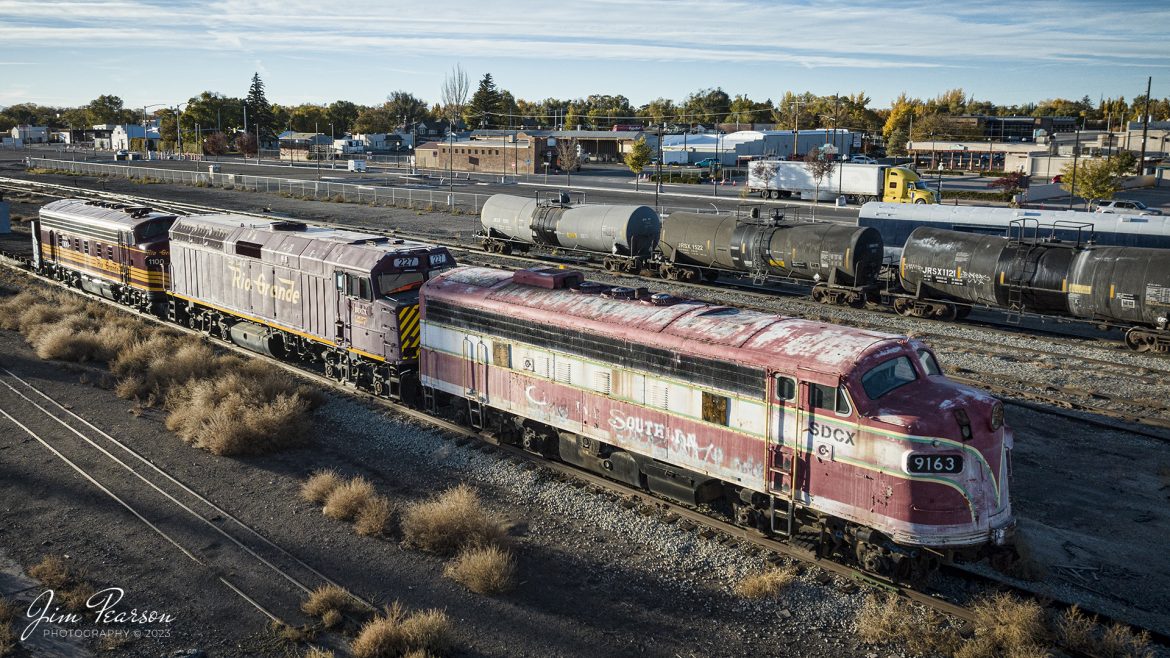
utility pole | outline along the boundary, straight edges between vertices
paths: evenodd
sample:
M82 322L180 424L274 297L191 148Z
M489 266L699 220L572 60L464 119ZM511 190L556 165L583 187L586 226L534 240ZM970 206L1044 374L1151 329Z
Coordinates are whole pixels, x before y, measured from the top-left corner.
M665 123L661 123L658 129L658 142L657 147L658 153L655 192L655 206L656 212L659 208L659 195L661 188L661 181L663 150L662 140L664 135Z
M1149 113L1149 108L1152 80L1152 75L1147 79L1147 88L1143 113L1143 118L1142 143L1137 167L1137 174L1140 176L1145 173L1144 162L1146 150L1146 142L1148 133Z
M1077 163L1079 155L1079 130L1075 131L1076 137L1074 148L1074 155L1072 175L1070 185L1068 208L1070 210L1072 209L1076 188Z

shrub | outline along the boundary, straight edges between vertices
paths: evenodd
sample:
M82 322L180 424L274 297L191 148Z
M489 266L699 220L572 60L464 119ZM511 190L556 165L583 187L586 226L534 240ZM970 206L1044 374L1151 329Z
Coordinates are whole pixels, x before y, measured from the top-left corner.
M754 574L743 579L735 588L736 593L743 597L752 599L769 598L775 597L784 588L796 579L796 570L792 565L782 568L773 568L761 573Z
M1074 605L1064 611L1056 623L1056 633L1063 647L1075 650L1089 650L1093 647L1096 619L1087 615L1080 610L1078 606Z
M311 647L305 652L304 658L335 658L335 653L331 650L315 647Z
M515 565L511 553L496 546L466 548L446 566L444 573L447 577L465 586L472 591L481 594L494 594L510 590L514 581Z
M901 632L905 619L909 617L908 606L896 595L891 593L881 598L871 594L867 596L858 614L857 621L857 629L859 637L867 644L878 644L900 639Z
M54 555L44 556L41 561L28 569L29 576L39 580L47 587L55 590L63 589L73 583L74 578L63 559Z
M332 612L339 615L349 612L354 612L359 610L356 599L345 589L335 585L324 585L314 590L302 604L301 608L305 613L314 617L323 618Z
M375 494L359 509L354 525L355 532L362 536L382 536L388 533L394 513L393 506L387 498Z
M17 616L17 609L4 598L0 598L0 656L7 656L15 653L17 645L17 636L12 628L11 623Z
M484 510L474 490L465 484L450 489L427 501L415 504L405 512L402 523L403 534L407 543L428 551L444 555L453 555L463 548L473 546L501 545L505 540L506 532L502 522Z
M449 620L442 611L428 610L406 615L401 605L396 602L386 608L383 615L377 617L364 624L358 635L351 644L351 649L356 658L377 658L422 652L426 653L441 653L451 646L451 632Z
M376 495L373 485L367 480L361 477L355 477L333 489L327 497L322 511L325 516L337 520L349 521L354 519L365 505Z
M1150 638L1147 630L1136 634L1126 625L1119 623L1114 623L1105 630L1095 648L1095 654L1104 658L1142 658L1151 657L1155 655L1150 645Z
M977 600L972 607L976 620L976 633L978 637L988 639L997 647L1005 653L1025 650L1042 644L1046 641L1045 613L1040 604L1034 601L1021 600L1009 594L998 593Z
M301 497L310 503L323 504L329 495L342 481L336 471L330 470L323 470L313 474L301 487Z

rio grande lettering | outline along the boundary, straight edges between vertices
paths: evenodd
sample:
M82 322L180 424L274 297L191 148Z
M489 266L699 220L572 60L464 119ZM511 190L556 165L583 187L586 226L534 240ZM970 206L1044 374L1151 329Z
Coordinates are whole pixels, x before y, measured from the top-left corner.
M277 300L296 304L300 304L300 294L295 285L295 280L289 279L277 278L277 282L282 285L275 285L268 282L263 274L258 275L255 279L246 278L241 268L233 265L228 266L232 273L232 287L247 291L255 291L262 296L272 296Z

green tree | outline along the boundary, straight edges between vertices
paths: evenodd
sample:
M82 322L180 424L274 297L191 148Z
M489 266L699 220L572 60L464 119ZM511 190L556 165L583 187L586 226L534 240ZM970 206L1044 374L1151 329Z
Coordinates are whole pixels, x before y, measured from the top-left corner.
M580 124L581 119L579 114L577 105L574 103L570 103L565 111L563 115L562 123L565 130L576 130Z
M698 122L710 127L724 120L730 113L731 98L719 87L712 89L703 89L689 95L683 102L683 108L688 122Z
M271 142L283 126L284 122L278 122L272 107L266 98L263 83L258 73L254 73L248 93L244 102L247 107L250 129L254 133L257 129L251 126L259 126L261 144Z
M1061 187L1071 194L1088 200L1112 198L1121 188L1121 177L1117 170L1117 163L1111 158L1105 159L1084 159L1079 162L1074 170L1073 163L1068 163L1061 171L1062 178Z
M125 109L121 98L113 95L101 95L86 105L88 124L92 125L105 124L126 124L134 121L134 112Z
M640 175L649 163L652 156L651 151L644 136L634 142L630 150L625 156L624 161L628 168L635 174L636 190L640 189Z
M352 132L352 128L358 117L360 110L359 106L349 101L339 100L330 104L327 109L327 114L329 121L333 123L338 135L343 135Z
M463 117L468 127L481 127L490 128L498 125L501 106L501 100L500 95L490 73L485 73L470 101L464 110Z
M639 109L638 115L648 120L650 124L657 126L676 122L678 117L678 110L674 103L671 99L663 98L657 98Z

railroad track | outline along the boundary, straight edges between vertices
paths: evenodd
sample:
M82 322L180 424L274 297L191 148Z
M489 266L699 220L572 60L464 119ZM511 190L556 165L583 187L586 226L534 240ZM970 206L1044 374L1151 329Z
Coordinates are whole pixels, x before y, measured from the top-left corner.
M1014 377L992 372L963 369L952 378L965 383L990 389L1010 403L1037 411L1085 422L1100 427L1118 428L1155 439L1170 440L1170 409L1163 405L1153 405L1116 395L1087 390L1082 387L1047 385L1034 379ZM35 193L56 197L91 195L106 200L150 206L170 212L185 214L229 212L219 208L197 204L149 199L133 195L103 192L63 185L0 177L0 189L28 190L30 185L43 188ZM470 258L483 259L483 264L499 268L503 262L518 268L550 264L550 258L488 253L463 243L444 237L385 231L361 227L366 231L409 238L441 245L464 257L457 258L464 263L472 262ZM1170 381L1170 370L1144 366L1125 366L1117 361L1030 347L1028 353L1048 356L1062 361L1073 360L1086 364L1086 371L1124 367L1139 368L1153 374L1142 374L1127 370L1118 375L1154 386ZM961 339L928 330L915 335L932 338L932 344L947 345L958 351L975 352L1001 359L1018 358L1018 350L1007 349L993 338L984 339L965 337ZM565 259L560 261L552 260L553 264L588 270L598 275L627 281L632 277L691 291L701 298L717 290L709 284L667 281L658 278L608 272L598 265ZM728 286L743 294L759 298L761 302L774 299L779 291L731 282ZM1020 330L978 323L982 331L1019 336ZM887 330L878 324L861 320L849 322L854 325L879 330ZM231 213L271 220L272 214L237 211ZM1089 339L1052 332L1056 336L1068 340L1097 342ZM813 314L823 306L809 301L808 313ZM1085 415L1094 414L1111 420L1106 423ZM1122 362L1137 357L1127 352ZM765 307L746 305L757 310L771 311ZM1112 408L1108 405L1123 405L1124 409ZM936 321L921 320L928 324Z
M960 601L943 598L938 592L919 589L865 572L855 567L819 557L812 542L797 538L789 543L733 524L721 518L584 471L570 465L542 458L517 447L502 443L492 434L472 429L352 387L301 366L261 356L229 343L211 340L217 347L250 358L260 358L292 374L322 386L387 408L410 419L435 427L460 444L498 453L504 458L542 468L562 479L574 481L648 514L657 516L665 523L681 523L703 536L727 545L743 545L770 554L769 561L776 564L785 557L814 566L847 580L885 590L970 624L976 621L975 613ZM1073 603L1052 600L1048 595L1030 590L1011 582L961 568L951 568L948 572L982 586L1006 589L1027 597L1039 598L1046 604L1061 608L1071 607ZM334 583L253 531L253 535L324 583ZM170 329L205 338L201 332L171 324L149 315L135 314L140 318ZM301 592L306 592L311 578L293 579L286 570L281 577ZM1117 622L1126 626L1133 625L1079 604L1085 612L1096 615L1105 623ZM1154 629L1136 628L1148 632L1155 641L1170 646L1170 635ZM224 584L253 605L262 608L232 583ZM103 299L84 296L88 299L125 311L125 307ZM5 370L0 368L0 388L13 388L4 382ZM73 292L77 291L56 282L43 282ZM271 619L280 619L276 614L262 610ZM64 406L54 402L53 406L68 413ZM149 465L145 458L135 453L137 459ZM373 607L369 601L358 599L362 604ZM276 572L280 567L265 564Z
M197 564L211 578L271 621L296 627L293 621L302 617L298 606L316 586L337 583L290 552L112 435L104 431L8 367L0 366L0 426L9 425L13 434L24 434L40 445L189 560ZM373 603L351 594L361 605L375 610Z

